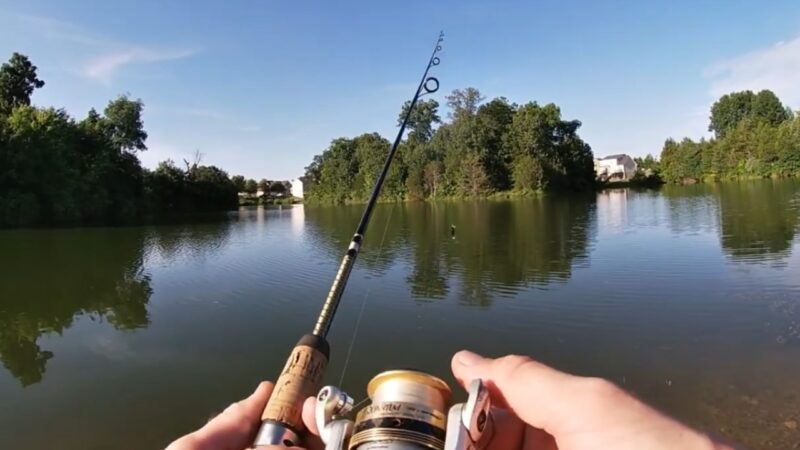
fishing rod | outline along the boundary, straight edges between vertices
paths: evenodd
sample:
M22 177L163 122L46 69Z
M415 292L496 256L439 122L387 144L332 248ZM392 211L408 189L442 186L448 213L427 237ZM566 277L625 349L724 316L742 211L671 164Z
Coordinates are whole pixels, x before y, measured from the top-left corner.
M469 402L450 408L451 421L443 414L452 393L445 382L427 373L408 370L386 371L373 379L367 388L373 404L361 410L355 422L342 418L352 409L353 399L332 385L319 390L330 355L330 348L326 338L361 246L376 203L412 113L420 97L439 90L439 79L428 75L430 69L441 62L437 54L441 51L445 33L440 32L428 63L387 156L348 248L342 260L311 334L304 335L290 354L261 417L262 422L252 447L257 448L273 445L296 446L301 444L303 431L302 410L306 398L317 395L316 421L327 449L367 449L378 443L382 449L405 449L428 448L442 450L447 433L448 449L464 448L471 443L473 448L478 448L476 439L490 434L484 432L488 422L488 395L480 382L470 387Z

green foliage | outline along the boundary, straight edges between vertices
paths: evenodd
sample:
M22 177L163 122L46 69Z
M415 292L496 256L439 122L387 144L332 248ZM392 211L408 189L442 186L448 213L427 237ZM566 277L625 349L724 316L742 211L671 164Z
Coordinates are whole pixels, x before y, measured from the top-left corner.
M437 101L431 99L427 100L418 101L408 118L407 127L409 131L408 136L409 141L420 143L428 142L433 134L433 125L442 121L438 114L438 109L439 105ZM412 101L407 101L402 107L401 111L398 118L398 127L402 124L409 110Z
M531 155L526 154L519 157L515 160L513 171L514 188L518 191L525 192L530 192L539 190L544 188L544 178L543 169L538 159Z
M270 191L271 193L280 194L284 194L288 192L289 192L290 186L291 185L287 186L287 183L280 181L275 181L270 184Z
M45 83L36 76L37 67L33 65L27 57L15 52L7 63L4 63L0 68L0 113L7 114L14 108L20 106L26 106L30 105L30 97L35 89L43 87Z
M246 185L246 181L244 177L240 175L236 175L232 177L231 176L231 180L236 187L238 192L245 192Z
M245 183L244 192L245 192L252 195L256 194L258 190L258 183L253 179L248 179Z
M118 98L110 102L104 111L106 128L110 142L116 147L122 150L131 151L143 151L147 149L145 142L147 135L143 128L143 122L141 116L144 106L141 100L131 100L126 96L119 96Z
M765 90L755 94L749 91L733 93L724 96L712 106L710 130L716 131L717 138L707 141L694 142L687 138L679 144L670 138L664 145L661 156L661 173L665 181L672 182L696 181L706 178L745 178L800 175L800 120L789 111L771 91Z
M637 168L644 172L650 172L656 174L660 173L660 162L652 155L648 153L644 158L639 157L635 157L634 160L637 164Z
M123 95L109 103L102 115L93 109L78 123L63 110L29 107L31 92L44 83L36 77L36 68L22 55L14 54L9 62L0 68L0 167L0 226L73 223L106 223L133 220L147 213L201 209L219 209L236 207L238 201L236 187L225 172L212 166L187 165L186 170L177 169L171 161L163 162L152 172L143 169L134 152L146 150L146 137L142 120L143 103Z
M518 182L520 191L531 191L545 188L579 190L590 188L594 182L593 158L590 147L576 134L581 122L562 120L559 108L552 104L542 107L535 103L518 106L501 97L482 104L483 98L476 88L453 91L447 98L451 110L450 121L434 128L440 121L437 102L431 100L420 102L410 114L408 138L401 143L382 192L384 197L414 199L450 196L481 196L510 189ZM333 141L327 150L315 157L305 170L307 201L336 202L364 201L369 195L389 149L389 141L372 132L355 138L340 138ZM405 103L401 109L400 120L407 114L410 103Z
M773 92L769 90L763 90L756 94L749 90L724 95L712 106L710 119L709 130L715 132L716 138L724 138L727 133L736 128L743 120L750 120L758 122L764 122L774 127L791 118L791 115Z

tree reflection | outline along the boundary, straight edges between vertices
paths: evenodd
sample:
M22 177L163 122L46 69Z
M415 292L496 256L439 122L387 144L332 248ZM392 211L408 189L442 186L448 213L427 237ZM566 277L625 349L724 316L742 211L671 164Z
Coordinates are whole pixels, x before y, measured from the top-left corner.
M147 305L152 294L151 279L145 269L145 258L155 256L168 260L184 256L191 258L206 255L223 246L228 234L229 224L217 222L191 225L170 225L148 229L143 227L58 230L21 230L0 232L0 360L9 372L25 386L41 381L48 361L54 354L40 347L39 338L50 333L62 334L81 316L104 321L119 330L135 330L149 325Z
M522 288L534 285L545 286L555 281L569 280L574 263L586 256L596 226L592 197L540 197L532 199L508 201L423 202L378 206L366 242L365 251L377 253L388 220L388 224L380 258L365 257L363 264L368 268L385 270L400 258L409 266L407 279L412 297L422 300L442 299L449 294L454 284L459 284L458 298L464 303L487 306L496 295L513 295ZM307 208L306 215L314 241L336 260L341 257L360 214L360 207L337 207ZM451 237L451 226L455 226L455 235Z
M582 197L539 197L517 201L458 203L453 205L452 223L456 225L457 233L451 245L444 247L444 256L450 273L459 274L463 284L462 302L484 306L489 304L494 294L514 296L521 288L535 286L546 286L553 282L569 280L574 264L585 257L595 229L594 202Z
M789 254L798 226L798 217L800 217L800 184L795 180L761 180L749 182L721 183L717 186L719 191L721 241L723 249L735 260L752 261L783 258Z
M142 270L143 246L143 233L134 229L98 229L94 230L50 230L5 232L0 237L0 251L5 268L0 272L0 361L24 386L40 381L44 373L47 360L53 357L53 353L41 349L37 342L40 336L49 333L61 333L71 326L75 317L85 314L106 320L118 329L130 330L146 326L148 322L146 306L152 291L149 278Z

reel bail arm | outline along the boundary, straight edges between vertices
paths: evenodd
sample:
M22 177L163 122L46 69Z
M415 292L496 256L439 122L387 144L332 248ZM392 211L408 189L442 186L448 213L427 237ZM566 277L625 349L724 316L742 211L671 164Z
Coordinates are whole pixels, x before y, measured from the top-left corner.
M445 446L445 450L481 450L486 447L493 435L493 421L490 410L491 405L487 389L479 378L470 382L468 402L455 405L449 410Z

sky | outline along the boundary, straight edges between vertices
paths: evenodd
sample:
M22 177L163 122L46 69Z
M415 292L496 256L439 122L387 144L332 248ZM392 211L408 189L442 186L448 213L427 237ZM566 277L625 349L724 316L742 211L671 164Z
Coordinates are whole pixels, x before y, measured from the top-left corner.
M797 0L549 1L294 1L44 0L0 1L0 60L17 51L31 57L46 85L32 96L35 105L62 107L79 120L93 107L99 110L121 93L143 100L148 149L139 156L148 168L169 157L179 163L200 151L204 162L250 178L289 179L302 175L304 167L335 138L376 131L393 141L400 105L411 97L440 30L446 33L440 64L432 71L442 86L434 97L442 104L441 117L447 117L444 96L454 89L476 86L487 99L503 95L513 102L557 103L565 119L582 121L581 135L597 156L623 152L636 156L659 153L666 137L707 137L708 111L715 99L730 91L771 89L790 107L800 110L800 4Z

